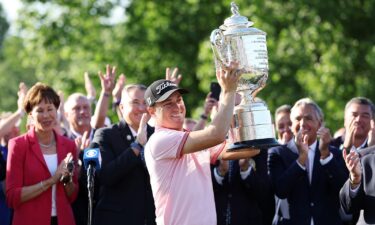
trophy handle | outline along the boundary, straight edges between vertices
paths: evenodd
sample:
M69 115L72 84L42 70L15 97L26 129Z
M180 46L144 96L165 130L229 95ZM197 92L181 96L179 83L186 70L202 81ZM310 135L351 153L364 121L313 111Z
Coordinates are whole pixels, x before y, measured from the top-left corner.
M215 65L217 66L216 67L220 66L225 66L225 63L224 58L222 53L226 46L225 45L224 35L220 29L215 29L211 34L210 38L211 44L214 54L216 64L218 63L220 65Z

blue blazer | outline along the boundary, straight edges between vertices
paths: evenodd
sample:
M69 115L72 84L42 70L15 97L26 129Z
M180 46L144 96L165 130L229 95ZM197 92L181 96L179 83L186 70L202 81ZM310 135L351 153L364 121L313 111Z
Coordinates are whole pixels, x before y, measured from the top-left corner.
M320 162L320 152L318 148L320 142L318 142L314 160L313 169L312 180L310 185L307 171L301 168L297 163L298 154L294 152L285 145L272 148L269 151L268 165L272 183L277 196L282 199L287 198L289 203L290 219L286 224L305 225L310 225L312 217L314 221L314 225L331 225L342 224L339 213L339 191L348 176L348 173L341 154L338 149L330 146L330 150L333 155L333 159L323 166Z

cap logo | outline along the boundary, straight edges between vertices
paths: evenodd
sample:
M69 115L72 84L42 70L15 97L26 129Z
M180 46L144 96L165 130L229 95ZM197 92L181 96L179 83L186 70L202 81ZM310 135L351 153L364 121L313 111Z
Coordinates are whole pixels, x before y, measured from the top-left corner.
M163 83L157 86L156 88L157 92L156 94L160 94L161 92L162 91L166 88L170 86L174 86L177 87L177 84L176 84L172 82L167 82Z
M147 98L148 105L151 105L152 103L152 101L150 97Z

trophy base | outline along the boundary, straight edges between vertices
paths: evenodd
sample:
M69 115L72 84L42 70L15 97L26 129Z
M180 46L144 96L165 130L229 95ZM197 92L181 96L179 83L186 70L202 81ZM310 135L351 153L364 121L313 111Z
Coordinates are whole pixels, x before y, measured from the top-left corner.
M267 149L272 147L279 146L280 145L275 138L267 138L263 139L258 139L246 141L237 142L233 144L231 144L227 150L229 152L238 151L242 151L245 149L254 149L267 150Z

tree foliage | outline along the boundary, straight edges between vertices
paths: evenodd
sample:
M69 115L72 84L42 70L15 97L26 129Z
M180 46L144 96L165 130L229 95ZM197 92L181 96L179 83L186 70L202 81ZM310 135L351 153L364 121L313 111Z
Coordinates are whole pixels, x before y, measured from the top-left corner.
M219 27L230 14L230 1L196 0L178 1L166 0L144 1L140 0L128 2L124 1L74 0L69 1L59 0L40 1L24 0L25 5L20 13L17 37L8 36L3 49L4 60L0 64L0 71L5 75L0 82L0 86L9 89L8 93L3 92L1 97L16 101L8 95L15 92L17 86L11 86L6 82L12 77L32 83L39 80L52 84L56 88L68 92L83 91L83 71L90 71L92 75L109 63L118 66L120 72L125 72L129 81L147 84L164 77L166 67L178 66L184 77L182 86L189 88L192 94L186 96L189 114L195 115L200 112L191 110L202 105L204 97L208 91L210 81L215 81L213 57L208 38L211 31ZM375 70L375 6L371 0L335 0L329 1L315 0L307 2L297 1L267 1L257 0L251 1L237 0L241 14L255 22L254 26L266 32L270 70L267 85L259 94L268 104L271 111L281 104L293 104L297 99L308 96L315 100L324 110L328 127L335 129L342 126L343 110L345 103L354 96L364 96L374 99L375 91L372 87L373 74ZM124 9L126 21L108 22L114 9ZM9 105L2 102L1 106L8 110ZM94 74L93 79L99 87L98 80Z
M1 4L0 5L0 49L2 49L2 46L4 39L6 33L9 28L9 24L5 17L3 8Z

